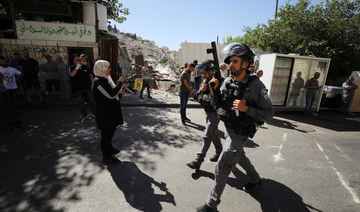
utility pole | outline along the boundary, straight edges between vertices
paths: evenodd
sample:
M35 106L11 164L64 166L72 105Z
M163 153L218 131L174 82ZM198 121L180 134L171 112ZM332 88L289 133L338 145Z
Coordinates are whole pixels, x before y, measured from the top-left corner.
M277 18L278 4L278 0L276 0L276 4L275 15L275 22Z

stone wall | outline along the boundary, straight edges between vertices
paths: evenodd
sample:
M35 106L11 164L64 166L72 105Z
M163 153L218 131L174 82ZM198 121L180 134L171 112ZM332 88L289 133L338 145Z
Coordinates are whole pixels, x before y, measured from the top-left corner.
M8 39L0 39L0 54L7 58L11 58L14 51L22 52L20 50L26 49L29 51L30 57L35 59L41 64L47 62L43 55L48 54L52 55L54 61L57 56L61 56L63 58L63 62L66 63L68 62L68 47L75 48L82 48L84 47L89 48L89 47L93 49L93 54L94 58L98 58L99 54L98 45L97 43L83 42L58 41L48 41L30 40ZM45 72L40 71L38 75L41 87L41 91L45 94Z
M99 54L98 45L97 43L83 42L59 41L49 41L29 40L7 39L0 39L0 54L3 56L8 58L12 57L13 52L18 51L20 52L21 50L26 49L29 51L31 57L37 60L40 64L46 61L44 57L45 54L49 54L53 56L53 60L57 56L61 56L66 64L68 60L68 47L74 47L78 48L87 47L93 48L93 54L94 58L98 58Z

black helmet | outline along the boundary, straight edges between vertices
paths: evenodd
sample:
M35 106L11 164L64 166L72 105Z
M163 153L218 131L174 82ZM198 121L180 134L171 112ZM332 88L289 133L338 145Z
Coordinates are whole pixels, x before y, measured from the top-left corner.
M249 63L249 65L253 64L254 62L254 54L252 50L246 45L242 43L235 43L237 42L226 45L222 51L222 55L223 54L227 55L224 61L226 64L230 64L230 57L234 56L238 56L242 58Z
M213 60L209 59L208 59L204 61L199 65L199 69L202 70L208 71L211 70L215 70L215 64Z

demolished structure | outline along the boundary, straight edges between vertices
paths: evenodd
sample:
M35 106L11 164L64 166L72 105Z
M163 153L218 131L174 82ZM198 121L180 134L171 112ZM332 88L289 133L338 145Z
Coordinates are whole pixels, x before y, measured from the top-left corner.
M175 87L178 82L179 74L177 70L177 61L176 57L177 53L169 50L166 46L161 48L157 47L154 41L144 40L140 37L134 34L128 33L117 32L114 30L110 30L108 33L114 36L118 39L119 47L119 55L118 59L120 71L124 76L133 78L141 76L140 71L144 61L149 61L149 66L153 67L153 78L154 82L152 84L154 88L159 88L164 90L168 90ZM108 26L108 28L112 28Z

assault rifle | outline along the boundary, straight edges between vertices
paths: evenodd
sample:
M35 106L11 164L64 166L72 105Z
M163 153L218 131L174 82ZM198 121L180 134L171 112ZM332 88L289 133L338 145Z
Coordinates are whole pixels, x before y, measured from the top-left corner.
M212 53L213 55L215 70L215 77L218 81L219 80L221 79L221 75L220 70L218 58L217 50L215 41L211 42L211 44L212 48L207 49L207 54L208 54Z

